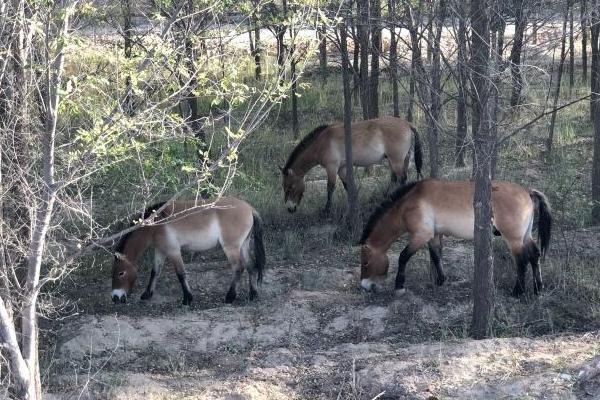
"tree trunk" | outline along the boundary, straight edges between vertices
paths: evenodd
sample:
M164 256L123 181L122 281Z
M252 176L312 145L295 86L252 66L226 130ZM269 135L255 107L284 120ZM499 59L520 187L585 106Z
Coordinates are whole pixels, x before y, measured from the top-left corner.
M319 59L320 73L322 81L325 82L327 81L327 73L328 75L327 66L327 45L326 26L321 26L317 29L317 33L319 42Z
M593 203L592 210L592 222L595 224L600 224L600 2L597 0L593 0L591 4L592 9L591 30L591 46L592 50L591 71L591 94L592 92L591 102L594 130L594 149L592 173L592 199Z
M478 128L473 133L475 149L474 153L475 161L473 166L475 181L475 189L473 202L475 219L474 226L474 262L473 295L474 303L471 330L472 336L477 339L485 338L490 335L493 315L494 300L492 242L491 229L491 175L490 166L492 141L490 135L491 120L490 115L489 88L490 84L489 61L489 40L490 36L489 23L490 6L487 0L471 0L471 19L472 31L471 62L474 99L473 106L473 118L478 121Z
M491 52L492 62L491 75L493 76L492 81L490 97L491 104L490 108L491 112L491 127L490 135L492 143L491 178L495 180L498 161L497 145L498 137L498 118L501 111L500 106L500 96L502 53L506 23L499 10L495 10L491 19L491 31L492 29L491 43L492 47Z
M358 223L358 198L353 174L352 141L351 125L352 119L352 101L350 89L349 60L347 46L347 24L343 24L340 28L340 34L342 65L343 91L344 93L344 126L345 158L346 172L344 180L347 192L348 206L346 217L347 230L352 238L357 231Z
M567 4L563 18L560 59L555 81L553 104L553 108L554 110L551 115L551 119L548 137L546 143L546 156L549 161L551 159L555 124L557 112L556 110L559 100L562 77L566 55L566 36L567 24L569 16L569 5Z
M511 107L514 107L520 104L523 81L520 68L521 60L521 55L523 47L524 32L526 27L527 19L527 14L526 9L528 0L514 0L515 18L515 32L513 40L513 46L510 54L512 82Z
M259 11L258 9L260 2L255 2L257 3L253 3L254 8L252 14L252 19L251 21L253 26L249 31L250 43L251 49L251 53L254 58L255 67L254 71L255 79L260 80L262 75L261 60L261 45L260 30ZM252 37L252 32L254 33L254 37Z
M580 15L581 26L581 30L582 36L581 37L581 41L582 65L582 80L585 84L587 82L588 66L587 48L588 30L589 29L587 21L587 0L581 0Z
M369 80L369 26L369 0L357 0L358 16L358 23L357 32L360 44L360 94L362 107L363 119L369 119L370 115L370 105L369 103L371 99Z
M298 111L297 83L296 65L295 52L295 44L293 44L290 51L290 56L291 88L291 95L292 117L292 125L293 137L297 138L299 134ZM295 37L293 40L295 41Z
M571 95L575 84L574 76L575 64L575 57L574 34L574 5L573 0L569 0L570 5L569 18L569 92Z
M370 9L371 51L371 68L369 80L369 91L370 95L369 108L369 118L375 118L379 116L379 108L378 89L380 70L379 65L379 61L381 50L381 25L380 21L381 17L381 5L380 0L371 0Z
M431 45L431 82L430 93L431 103L430 118L432 123L428 127L428 135L430 162L430 176L435 177L439 176L439 153L438 138L440 134L440 129L442 112L441 89L441 38L445 16L445 0L440 0L437 9L434 14L434 20L432 24L434 35L432 36L433 42Z
M390 21L389 25L390 33L390 75L392 82L393 113L396 118L400 116L398 87L397 64L397 52L398 36L395 29L396 15L396 0L388 0L389 17Z
M457 46L458 50L457 63L457 74L458 78L457 85L456 127L455 150L455 167L465 167L465 152L467 144L467 98L468 72L467 49L467 26L466 21L467 15L466 8L463 2L458 2L459 7L457 16L459 24L457 36Z
M353 58L352 68L353 72L353 89L354 101L359 102L361 80L360 79L360 40L358 36L357 28L356 19L350 17L350 22L352 31L353 45L354 45Z
M131 0L125 0L123 3L123 15L124 49L125 58L130 59L132 58L133 41L132 35L133 31L132 29ZM126 95L124 103L125 114L131 116L134 114L134 107L131 86L132 85L131 78L131 74L126 77Z

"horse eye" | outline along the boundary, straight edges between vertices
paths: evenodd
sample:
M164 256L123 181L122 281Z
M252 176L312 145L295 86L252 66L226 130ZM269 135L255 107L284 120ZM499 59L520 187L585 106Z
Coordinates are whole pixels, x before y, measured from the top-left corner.
M121 277L125 275L125 271L120 271L122 272L119 272L118 276Z

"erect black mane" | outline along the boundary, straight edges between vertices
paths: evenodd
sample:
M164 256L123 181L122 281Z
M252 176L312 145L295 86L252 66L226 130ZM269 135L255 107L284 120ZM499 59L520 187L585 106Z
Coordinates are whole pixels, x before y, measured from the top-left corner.
M157 210L163 206L166 202L160 202L147 207L144 211L138 218L147 219L152 215L153 211ZM123 235L117 244L115 248L115 252L119 252L120 253L124 251L124 247L134 231L127 232L124 236ZM130 227L136 224L135 223L131 223Z
M293 150L289 156L286 163L284 167L284 173L288 170L301 153L309 147L320 134L320 133L331 125L321 125L305 136L298 144Z
M410 182L398 188L387 197L373 212L370 216L365 226L359 243L364 244L369 237L378 222L387 212L392 206L414 188L414 187L419 181L414 182Z

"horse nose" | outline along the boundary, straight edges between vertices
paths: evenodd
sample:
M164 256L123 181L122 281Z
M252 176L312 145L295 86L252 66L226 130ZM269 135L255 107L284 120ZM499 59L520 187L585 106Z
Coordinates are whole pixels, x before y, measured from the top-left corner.
M112 294L112 299L114 303L116 303L120 301L121 303L125 303L127 300L127 294L125 290L121 289L113 289Z
M288 207L288 212L290 213L294 213L296 210L296 206L292 207Z
M112 299L113 303L117 303L119 300L118 296L114 295L113 294Z
M123 295L120 300L121 300L121 303L126 303L127 299L127 296L125 295Z
M376 284L369 279L362 279L360 283L359 287L367 291L369 291L376 292L377 288Z

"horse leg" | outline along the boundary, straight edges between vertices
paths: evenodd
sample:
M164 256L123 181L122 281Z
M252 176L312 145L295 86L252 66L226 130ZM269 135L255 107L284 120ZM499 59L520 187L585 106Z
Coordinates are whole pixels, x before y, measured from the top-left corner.
M235 300L236 296L236 288L242 274L244 267L241 261L240 248L238 247L224 247L224 251L231 266L233 274L233 277L228 291L225 298L225 303L231 303Z
M337 179L336 172L338 168L332 165L326 166L327 178L327 200L324 211L323 211L325 215L329 215L331 208L333 194L335 190L336 180Z
M251 242L248 238L244 243L242 248L240 252L241 260L242 265L244 265L248 272L249 282L249 299L252 300L256 299L258 296L257 286L258 284L258 274L255 268L254 259L250 256L249 247Z
M346 191L348 190L346 178L347 170L345 164L338 169L338 175L340 179L342 182L343 186Z
M173 262L177 276L182 288L183 296L182 305L190 305L193 299L189 285L187 280L186 273L183 261L179 251L175 254L169 255L168 258Z
M405 273L406 265L410 258L423 246L429 241L430 241L433 236L432 234L430 235L412 235L410 240L407 246L403 250L400 255L398 261L398 269L396 278L395 283L395 289L397 293L402 293L406 290L404 289L405 277Z
M162 266L165 260L165 255L157 249L155 251L154 264L152 269L150 279L147 287L145 291L141 296L141 300L148 300L152 298L154 290L156 286L157 279L159 278L161 272Z
M394 157L387 156L389 161L392 174L392 178L391 182L392 186L399 180L402 185L406 183L408 177L407 174L407 168L405 168L405 164L402 160L398 160Z
M541 255L540 251L533 239L530 239L528 246L529 260L531 264L534 283L534 292L537 296L543 289L543 285L540 267L539 264L539 259Z
M519 296L525 292L525 287L526 273L527 265L530 261L526 247L522 245L520 248L513 247L512 249L513 257L516 263L517 271L517 280L514 287L512 294L515 298Z
M428 246L430 257L430 261L434 268L431 268L432 278L435 278L435 283L439 286L443 285L446 279L445 275L443 271L442 258L442 236L437 234L434 238L429 241Z

